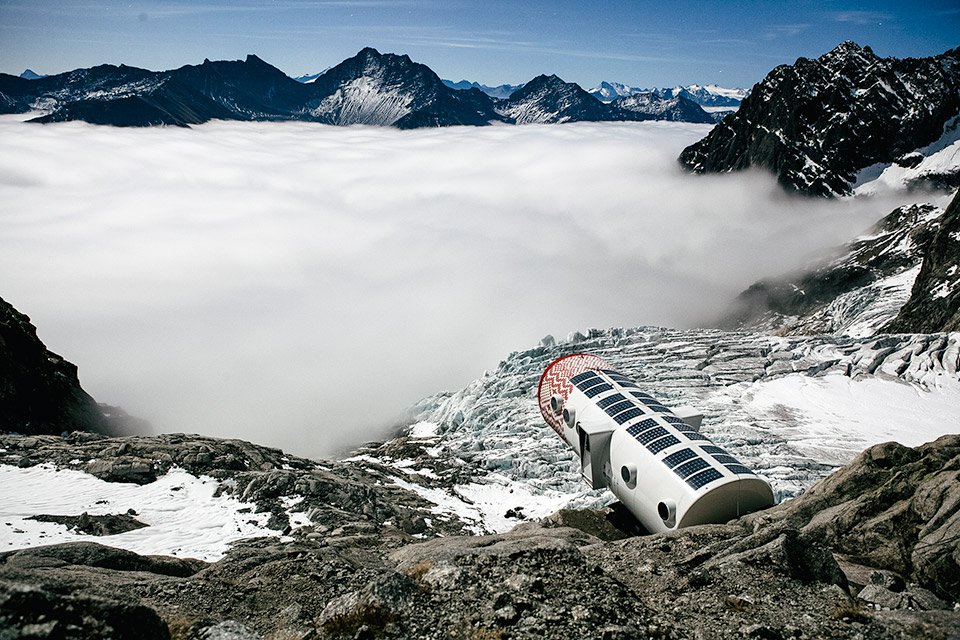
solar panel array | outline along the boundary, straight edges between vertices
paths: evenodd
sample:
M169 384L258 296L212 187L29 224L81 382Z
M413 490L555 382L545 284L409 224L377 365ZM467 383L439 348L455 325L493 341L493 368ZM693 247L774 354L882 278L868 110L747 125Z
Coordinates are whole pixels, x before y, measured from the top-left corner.
M603 370L604 377L593 369L571 377L569 381L588 397L593 398L607 392L614 391L613 383L621 389L596 401L598 406L620 425L627 425L626 432L655 455L682 443L681 438L697 443L698 448L710 457L703 456L693 448L685 448L668 454L661 460L692 488L698 489L725 476L711 463L715 462L734 474L754 475L752 471L685 422L650 394L640 391L636 383L616 371Z

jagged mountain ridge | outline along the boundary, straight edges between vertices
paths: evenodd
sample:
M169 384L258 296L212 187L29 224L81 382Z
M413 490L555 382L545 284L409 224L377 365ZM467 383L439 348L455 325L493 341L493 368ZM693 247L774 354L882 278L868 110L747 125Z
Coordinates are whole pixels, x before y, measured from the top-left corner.
M738 111L712 130L707 137L682 151L679 160L684 167L698 173L728 172L757 167L772 171L787 190L823 197L849 194L858 172L877 163L892 163L941 137L946 123L960 111L960 48L929 58L880 58L870 49L848 41L814 60L800 58L792 65L779 65L751 90Z
M575 83L567 83L555 75L540 75L526 83L522 88L512 93L509 98L499 103L497 107L499 112L509 117L519 124L534 123L556 123L582 121L600 121L612 119L612 111Z
M738 107L750 92L740 88L730 89L713 85L694 85L663 88L655 91L661 98L670 99L680 96L684 97L702 106L719 107Z
M497 102L497 111L521 124L534 123L557 123L583 121L632 121L659 120L682 121L700 123L713 123L714 119L699 106L682 97L664 101L651 94L638 94L603 103L574 83L567 83L555 75L541 75L527 83L505 100Z
M900 207L892 212L865 234L839 250L838 254L801 272L760 280L741 293L734 304L734 310L718 323L719 327L763 330L782 335L804 335L824 333L840 333L858 336L873 335L894 319L910 296L910 291L932 239L941 225L943 210L931 204L917 204Z
M715 122L714 117L703 110L701 106L681 95L670 98L662 98L654 92L649 93L637 93L615 99L609 104L613 108L666 120L710 124Z
M490 86L465 80L455 82L445 79L441 81L451 89L460 90L478 89L493 98L502 99L508 98L516 91L524 86L524 82L516 85L504 84L494 86Z
M682 97L701 106L734 108L740 105L742 101L750 92L739 88L730 89L711 84L667 87L650 89L637 87L615 82L602 81L595 87L589 90L590 94L604 102L611 102L619 98L630 96L641 93L653 94L659 98L667 100Z
M494 99L478 88L452 89L426 66L399 55L383 53L367 48L307 82L296 81L252 54L243 61L210 61L160 73L127 66L104 65L31 80L0 73L0 113L25 113L36 109L45 113L34 120L48 122L76 120L120 126L191 125L214 119L241 120L299 120L339 125L362 124L408 128L516 122L515 113L522 122L611 121L684 118L689 115L697 122L710 122L690 104L681 109L622 109L605 105L574 84L543 75L510 93L506 99Z

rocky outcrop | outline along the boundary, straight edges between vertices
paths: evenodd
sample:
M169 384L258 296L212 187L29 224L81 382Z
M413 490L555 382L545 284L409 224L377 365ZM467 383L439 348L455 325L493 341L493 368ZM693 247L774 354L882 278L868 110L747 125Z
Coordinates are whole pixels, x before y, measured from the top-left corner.
M930 58L912 59L880 58L868 48L847 41L815 60L800 58L792 65L779 65L754 87L735 114L728 117L700 141L686 148L679 157L681 165L698 174L737 171L755 167L771 171L787 191L826 197L849 194L857 172L876 163L913 162L904 157L940 138L948 121L960 111L960 48Z
M0 298L0 433L5 431L31 435L38 434L56 434L77 430L105 433L113 430L98 405L80 386L76 366L46 348L38 337L29 317L19 312Z
M952 331L960 330L960 192L957 193L941 218L938 230L926 247L922 266L912 288L911 295L894 320L883 329L892 332L911 332Z
M246 468L258 460L260 484L243 481L245 471L220 470L260 504L292 491L321 497L316 508L338 513L343 521L367 522L370 533L316 527L281 538L258 538L239 542L217 563L143 556L93 543L69 543L0 554L0 625L6 638L187 637L252 638L508 638L574 637L593 638L854 638L955 637L960 611L951 609L960 596L956 575L960 575L960 436L948 436L914 450L890 443L873 447L795 500L723 525L706 525L658 535L631 535L611 511L565 511L542 522L523 523L507 533L481 536L389 533L397 509L366 509L378 500L415 506L416 498L392 495L374 479L359 480L369 491L361 502L338 498L331 483L312 495L308 484L321 479L307 461L244 443L203 439L210 458L199 465L216 475L218 461L236 455ZM45 444L51 462L90 453L90 442L54 445ZM348 463L326 462L331 478L349 495ZM150 456L150 440L145 438L136 455ZM180 441L196 457L198 441ZM173 443L153 441L161 454ZM429 505L420 505L420 516L432 515Z
M829 547L846 561L892 572L903 581L916 584L948 602L960 601L960 486L960 436L944 436L936 441L913 449L894 443L881 444L868 449L847 466L823 480L798 498L762 513L748 516L743 521L756 530L755 540L762 540L794 528L808 539Z

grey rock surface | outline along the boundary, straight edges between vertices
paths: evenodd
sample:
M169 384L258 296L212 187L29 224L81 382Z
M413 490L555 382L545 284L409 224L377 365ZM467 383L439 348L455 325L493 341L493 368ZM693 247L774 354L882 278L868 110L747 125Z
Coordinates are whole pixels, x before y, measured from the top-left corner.
M915 449L890 444L875 446L794 500L726 524L700 526L658 535L632 535L616 527L610 511L571 510L494 535L459 535L430 528L416 537L386 525L402 508L429 519L434 513L412 495L379 486L373 464L366 482L357 463L307 461L244 443L179 436L184 452L175 452L164 438L122 441L130 446L123 454L163 461L163 455L197 455L197 446L206 446L205 474L219 474L265 506L284 492L316 482L316 509L336 512L340 527L313 527L311 534L247 539L236 544L218 563L143 556L94 543L69 543L0 554L0 637L13 638L171 637L176 638L630 638L955 638L960 627L956 566L960 436L949 436ZM35 443L34 458L47 462L91 452L93 444L117 449L115 438ZM216 461L230 455L242 469L216 469ZM246 468L259 459L257 472Z

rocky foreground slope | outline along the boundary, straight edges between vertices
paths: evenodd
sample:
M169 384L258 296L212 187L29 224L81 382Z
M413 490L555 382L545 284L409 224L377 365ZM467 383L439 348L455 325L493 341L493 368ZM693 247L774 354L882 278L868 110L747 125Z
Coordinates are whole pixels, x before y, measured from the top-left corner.
M83 468L113 482L152 482L148 476L130 476L129 466L138 462L159 473L175 464L217 478L223 492L242 497L253 511L273 514L269 534L237 543L217 562L138 554L112 547L108 528L99 543L84 541L0 553L0 635L4 638L531 638L554 637L605 638L945 638L958 636L960 614L953 604L960 599L960 435L913 449L894 444L877 445L797 499L724 525L708 525L655 536L628 536L622 515L609 510L566 510L542 521L525 523L502 535L462 535L462 523L450 517L441 525L427 503L359 462L311 462L251 444L186 436L114 439L77 434L69 438L2 436L4 464L16 460L27 469L39 462ZM310 517L292 524L282 507L297 497Z

